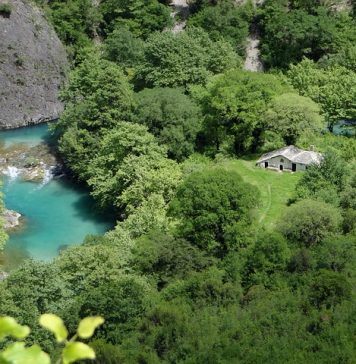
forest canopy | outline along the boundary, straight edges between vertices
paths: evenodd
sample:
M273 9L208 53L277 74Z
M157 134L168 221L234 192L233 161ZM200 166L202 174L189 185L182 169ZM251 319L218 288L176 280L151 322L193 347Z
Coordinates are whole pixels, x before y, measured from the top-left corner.
M97 203L97 208L109 211L117 225L102 236L88 236L83 244L65 249L52 262L26 261L0 282L0 313L14 317L20 324L31 326L32 332L24 341L29 345L37 343L56 360L60 357L54 338L38 324L39 315L51 312L63 318L69 333L75 335L78 321L88 316L103 316L105 321L87 342L97 355L96 364L119 363L352 363L356 356L355 327L356 307L356 134L342 133L341 121L354 125L356 118L356 8L347 1L274 0L241 2L230 0L191 0L179 9L162 0L104 0L98 3L85 0L55 0L48 2L38 0L68 51L72 66L68 83L61 93L65 108L55 127L58 137L56 147L71 177L87 187ZM290 173L266 170L255 165L260 155L289 145L318 152L323 156L303 172ZM260 60L265 72L253 72L245 67L246 55L252 36L259 39Z

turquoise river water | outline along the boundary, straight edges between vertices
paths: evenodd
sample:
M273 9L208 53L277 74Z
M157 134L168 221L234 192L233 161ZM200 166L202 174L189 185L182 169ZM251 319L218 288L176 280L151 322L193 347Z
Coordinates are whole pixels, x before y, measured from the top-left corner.
M24 227L16 232L11 234L6 246L5 258L9 261L9 265L15 265L14 261L20 257L31 257L38 260L49 260L58 255L59 250L69 245L80 244L87 234L101 234L107 231L114 223L106 216L100 215L95 207L94 202L86 190L76 186L64 178L50 180L47 184L25 182L18 179L11 179L6 177L3 181L3 189L5 204L8 209L14 210L22 214L25 220ZM33 146L47 140L49 134L47 124L26 128L0 132L0 144L7 147L13 144L25 143Z

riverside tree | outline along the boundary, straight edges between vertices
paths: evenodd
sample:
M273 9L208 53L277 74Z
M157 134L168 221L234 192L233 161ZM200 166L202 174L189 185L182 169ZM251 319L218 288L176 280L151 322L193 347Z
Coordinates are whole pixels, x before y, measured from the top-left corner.
M99 59L96 55L92 55L71 73L69 86L65 90L62 95L66 103L66 108L59 121L55 126L60 135L59 146L60 151L65 155L65 161L80 178L86 178L89 164L99 145L100 139L106 130L112 128L123 120L130 120L134 104L133 91L119 66L112 62Z

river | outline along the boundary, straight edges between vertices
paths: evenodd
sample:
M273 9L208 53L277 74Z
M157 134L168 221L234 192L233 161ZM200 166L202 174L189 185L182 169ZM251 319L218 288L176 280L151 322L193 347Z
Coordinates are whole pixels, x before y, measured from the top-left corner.
M17 211L23 215L24 223L21 228L11 233L5 249L5 263L10 269L26 256L39 260L48 261L58 255L59 251L67 246L81 243L87 234L103 234L113 226L113 222L108 216L98 213L93 200L85 189L77 186L65 178L54 179L48 178L42 182L26 182L14 176L3 177L3 191L6 208ZM2 147L9 147L21 144L35 146L48 140L49 135L48 126L44 124L26 128L0 132L0 143Z

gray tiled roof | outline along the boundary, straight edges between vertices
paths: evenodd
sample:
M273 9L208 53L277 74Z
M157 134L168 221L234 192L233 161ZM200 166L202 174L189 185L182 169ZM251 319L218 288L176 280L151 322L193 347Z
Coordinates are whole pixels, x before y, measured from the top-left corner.
M321 154L313 151L306 151L298 148L292 145L264 154L258 159L257 163L260 163L275 157L281 156L289 160L294 163L298 163L306 165L309 165L313 163L318 164L321 162L322 156Z

